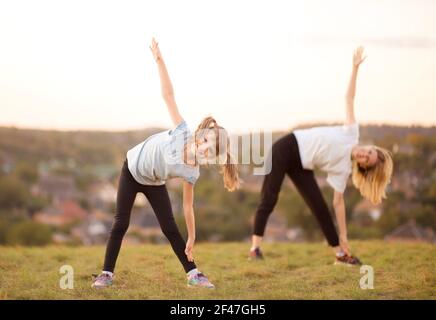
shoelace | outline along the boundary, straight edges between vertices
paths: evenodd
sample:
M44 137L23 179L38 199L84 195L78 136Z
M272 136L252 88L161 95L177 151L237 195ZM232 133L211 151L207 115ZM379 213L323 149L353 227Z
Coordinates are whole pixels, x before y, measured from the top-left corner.
M250 255L253 256L258 257L262 257L262 254L259 248L255 248L254 250L250 251Z
M354 264L360 263L360 261L356 258L352 256L348 255L346 255L342 257L342 259L349 263Z
M92 274L92 277L93 275L95 281L100 280L101 280L106 277L111 277L107 274L102 274L96 275L98 274Z
M202 273L198 273L196 276L199 281L202 282L207 282L209 281L206 276Z

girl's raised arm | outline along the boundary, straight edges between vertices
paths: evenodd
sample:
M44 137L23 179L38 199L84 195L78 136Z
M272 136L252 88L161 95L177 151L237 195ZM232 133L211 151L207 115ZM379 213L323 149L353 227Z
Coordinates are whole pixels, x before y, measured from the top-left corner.
M169 113L174 125L177 125L184 120L183 119L179 112L175 99L174 92L171 81L162 56L157 42L153 37L150 47L151 50L158 67L161 85L162 96L167 106Z

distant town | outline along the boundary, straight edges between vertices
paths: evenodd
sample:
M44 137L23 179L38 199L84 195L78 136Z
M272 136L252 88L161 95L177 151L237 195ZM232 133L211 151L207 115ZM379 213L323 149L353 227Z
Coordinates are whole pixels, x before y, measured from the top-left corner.
M42 245L50 243L58 243L74 245L93 245L106 243L116 209L118 176L127 150L159 129L124 132L64 132L0 128L0 244L13 245ZM361 198L350 182L346 192L347 212L350 239L382 238L388 241L420 241L436 243L436 128L383 126L361 126L361 134L363 142L379 144L388 148L394 156L395 169L387 200L381 205L376 206ZM215 167L202 169L200 179L196 186L195 208L199 241L241 241L249 239L252 222L263 178L252 174L252 166L244 164L241 168L241 175L244 182L242 189L234 193L227 193L222 186L221 177ZM277 207L271 216L265 237L265 241L314 241L322 239L314 219L288 178ZM125 238L124 243L166 242L152 209L143 195L138 193L131 217L131 225ZM181 228L184 228L180 182L176 179L167 183L172 202L174 215ZM317 178L326 198L327 204L331 203L331 192L322 174L317 174ZM274 140L284 133L274 133Z

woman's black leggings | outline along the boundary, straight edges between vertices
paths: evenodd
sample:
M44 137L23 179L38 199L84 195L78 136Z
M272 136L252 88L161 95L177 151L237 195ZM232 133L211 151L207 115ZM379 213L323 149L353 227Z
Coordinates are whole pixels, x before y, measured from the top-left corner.
M272 165L271 172L265 176L261 192L261 201L257 209L254 226L254 235L263 236L268 218L277 203L278 197L285 174L288 174L296 187L315 216L330 246L338 246L339 242L337 232L332 219L330 212L319 187L316 181L312 170L303 169L301 162L297 141L292 132L275 142L269 155Z
M139 184L134 178L129 171L126 158L121 172L118 189L116 207L116 213L107 245L104 266L103 270L113 272L120 249L122 240L129 226L131 210L137 193L141 192L146 196L154 211L164 234L166 236L178 258L182 264L186 272L196 268L195 262L189 262L184 251L186 244L181 235L175 222L169 197L168 192L165 185L155 186L150 186Z

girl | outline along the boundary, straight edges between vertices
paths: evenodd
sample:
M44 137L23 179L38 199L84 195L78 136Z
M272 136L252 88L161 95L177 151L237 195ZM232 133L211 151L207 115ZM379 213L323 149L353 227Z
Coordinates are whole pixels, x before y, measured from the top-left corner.
M363 196L375 204L380 203L385 196L385 190L390 180L393 168L393 162L388 151L376 146L363 146L358 144L359 136L359 130L354 115L354 100L357 75L360 64L366 59L363 55L363 47L358 47L354 53L351 77L346 96L346 119L343 126L320 127L295 131L281 138L274 144L270 153L272 166L271 172L265 176L261 193L261 200L256 213L250 255L250 259L263 259L260 247L268 218L276 203L283 179L286 174L291 178L294 184L315 216L330 246L332 246L336 254L336 262L351 265L361 264L359 259L351 255L348 246L344 199L343 195L348 177L351 173L353 183ZM327 182L334 190L333 205L339 231L339 237L336 231L330 213L315 179L313 171L315 167L327 173Z
M215 163L218 158L222 169L223 177L225 186L230 192L239 187L239 180L237 166L231 162L228 133L211 117L205 118L199 125L193 137L177 108L171 81L157 43L153 37L150 48L158 67L163 97L174 125L174 129L155 134L128 151L120 176L117 196L116 213L107 246L104 265L102 273L96 277L92 286L96 288L103 288L112 284L114 268L123 237L128 228L131 210L137 193L142 192L150 203L156 215L162 230L172 247L187 274L188 286L214 288L213 284L198 270L193 257L193 249L195 238L195 223L193 206L194 192L194 185L199 176L199 165ZM165 180L178 177L183 179L183 205L189 240L185 243L178 229L173 216L171 204L165 184Z

